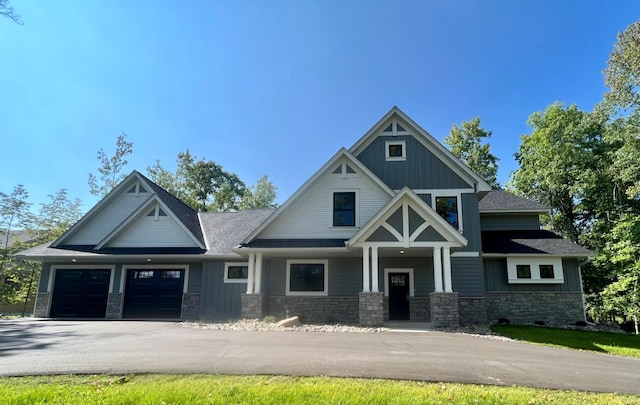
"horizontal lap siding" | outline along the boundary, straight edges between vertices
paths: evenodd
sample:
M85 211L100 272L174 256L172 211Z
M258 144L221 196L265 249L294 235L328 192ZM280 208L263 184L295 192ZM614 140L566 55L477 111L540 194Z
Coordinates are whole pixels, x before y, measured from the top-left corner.
M201 317L204 319L211 319L224 320L238 318L241 313L241 294L247 291L247 283L224 283L224 262L206 262L202 271Z
M490 214L485 214L480 216L481 229L484 231L503 230L536 230L540 229L539 214L508 214L500 215Z
M479 257L451 257L452 277L452 281L453 291L458 292L460 297L479 297L484 295L484 291L483 286L484 284L482 266L482 259Z
M196 247L197 245L178 224L172 217L161 217L156 220L152 217L145 216L140 218L120 235L113 242L108 244L109 247Z
M491 258L489 259L484 259L485 279L485 286L487 291L570 291L581 292L581 286L577 260L567 259L563 259L563 267L564 283L560 284L508 284L507 263L506 259L500 258Z

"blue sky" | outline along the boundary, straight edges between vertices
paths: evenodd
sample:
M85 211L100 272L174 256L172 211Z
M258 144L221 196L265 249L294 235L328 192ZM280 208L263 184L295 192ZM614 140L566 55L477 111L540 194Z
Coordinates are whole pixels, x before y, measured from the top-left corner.
M25 22L21 27L5 19L0 20L0 147L2 159L0 191L9 193L16 184L24 184L36 205L61 188L83 201L85 211L97 202L87 186L87 174L98 170L97 152L101 147L111 155L118 135L125 131L135 148L125 172L137 169L146 175L146 168L157 160L173 171L177 154L188 148L194 155L215 161L251 185L266 173L278 188L279 202L283 202L341 147L349 147L395 104L442 142L453 124L479 116L485 129L493 131L492 150L500 159L499 181L504 183L517 165L512 155L517 151L521 134L531 133L525 122L530 114L558 100L590 111L605 90L602 73L618 33L640 17L640 2L628 0L434 1L211 1L207 0L63 1L14 0L10 2Z

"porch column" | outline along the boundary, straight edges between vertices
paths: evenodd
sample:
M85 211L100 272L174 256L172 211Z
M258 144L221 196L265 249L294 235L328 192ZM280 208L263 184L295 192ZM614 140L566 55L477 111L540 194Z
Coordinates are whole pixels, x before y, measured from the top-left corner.
M442 268L442 248L438 247L434 247L433 254L433 264L435 292L443 292Z
M255 264L255 254L250 252L249 257L248 266L248 270L247 287L246 294L253 294L254 290Z
M363 263L362 267L363 275L363 292L370 292L370 266L369 262L370 246L363 246Z
M372 247L372 258L371 256L372 264L372 287L371 291L374 292L379 292L379 289L378 284L379 286L378 277L378 248L379 247L376 246Z
M445 292L453 292L452 287L451 263L450 252L450 247L443 247L444 275L444 286Z
M262 266L262 253L257 253L255 256L255 266L254 271L255 269L254 279L255 283L254 288L254 293L256 294L260 294L261 292Z

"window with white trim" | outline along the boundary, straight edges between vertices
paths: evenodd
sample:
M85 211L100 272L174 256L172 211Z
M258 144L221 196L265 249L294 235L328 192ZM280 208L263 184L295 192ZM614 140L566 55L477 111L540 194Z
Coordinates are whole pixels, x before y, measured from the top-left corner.
M563 273L562 259L557 257L544 258L542 257L507 257L508 282L511 284L558 284L564 282Z
M435 199L435 209L438 214L447 221L450 225L456 229L460 229L459 214L459 209L458 198L455 196L436 196Z
M328 296L328 260L288 260L286 271L286 295Z
M351 227L356 226L356 192L352 191L333 192L333 227Z
M406 161L406 141L402 140L403 141L385 141L385 155L386 161Z
M247 283L248 277L248 262L225 262L224 279L224 283Z

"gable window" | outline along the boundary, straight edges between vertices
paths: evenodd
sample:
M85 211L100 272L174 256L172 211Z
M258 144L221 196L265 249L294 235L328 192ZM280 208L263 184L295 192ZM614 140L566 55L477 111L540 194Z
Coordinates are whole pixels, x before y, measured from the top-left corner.
M248 262L225 262L224 279L224 283L246 283L248 278Z
M387 161L402 161L406 160L406 141L385 141L385 156Z
M328 260L311 261L301 260L287 260L286 283L286 295L327 295L328 273Z
M356 226L356 192L333 192L333 226L339 227L346 226Z
M436 212L443 218L453 227L456 229L460 229L459 222L458 206L458 202L457 197L446 196L448 197L436 197L435 200L436 208Z
M535 257L508 257L507 262L508 282L511 284L559 284L564 282L563 275L562 259L557 257Z

